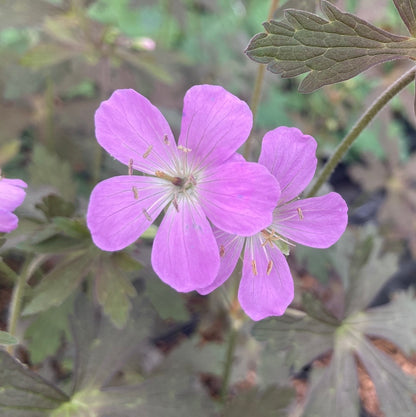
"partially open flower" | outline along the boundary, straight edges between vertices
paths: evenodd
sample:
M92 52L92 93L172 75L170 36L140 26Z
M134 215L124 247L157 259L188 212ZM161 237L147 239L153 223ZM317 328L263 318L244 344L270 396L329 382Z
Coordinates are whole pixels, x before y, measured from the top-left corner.
M220 258L216 241L209 220L217 227L227 232L247 236L256 233L271 223L273 210L279 197L280 191L276 180L264 166L234 158L235 153L249 135L252 125L252 113L246 104L219 86L202 85L192 87L185 96L181 131L177 145L167 121L159 111L144 97L133 90L118 90L97 109L95 120L97 140L110 154L128 167L128 175L111 178L99 183L92 192L87 215L87 223L95 243L99 248L109 251L119 250L134 242L149 226L166 206L166 213L153 243L152 266L162 280L177 290L185 292L209 285L213 282L219 270ZM133 170L142 171L146 176L133 175Z
M4 233L8 233L17 228L18 222L18 218L13 212L23 201L26 194L24 189L28 185L20 179L9 179L5 178L0 175L0 232Z
M244 246L243 272L238 295L241 306L248 316L255 320L259 320L269 316L282 315L293 299L294 292L293 281L285 256L293 242L317 248L327 248L336 242L345 230L348 220L346 203L340 195L334 192L318 197L303 199L297 198L313 178L317 163L316 155L316 141L311 136L305 135L297 128L280 127L267 133L263 139L259 163L267 167L279 182L281 189L281 195L273 214L273 221L260 232L250 237L244 237L218 230L215 231L221 257L221 266L216 280L209 286L196 290L203 295L209 293L226 281L234 269Z

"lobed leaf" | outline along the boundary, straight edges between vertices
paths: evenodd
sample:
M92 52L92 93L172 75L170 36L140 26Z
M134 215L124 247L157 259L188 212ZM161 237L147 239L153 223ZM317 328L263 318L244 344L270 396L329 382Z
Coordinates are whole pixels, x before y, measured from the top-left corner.
M406 25L410 33L414 36L416 36L416 0L393 0L394 3L402 19Z
M0 350L0 383L1 387L0 394L0 415L10 417L48 417L51 411L57 408L63 403L67 401L68 397L56 387L49 383L39 376L31 371L4 351Z
M322 354L329 351L333 348L333 341L335 332L337 327L331 324L322 322L309 316L298 318L284 316L277 319L270 319L264 320L255 324L252 331L253 336L260 341L269 341L273 343L276 352L285 351L287 356L288 365L293 366L294 371L296 372Z
M312 13L299 10L285 10L286 21L271 21L263 23L266 33L256 34L248 45L246 52L249 57L258 63L267 64L268 70L281 75L285 78L293 77L305 73L309 73L300 85L299 90L305 93L309 93L325 85L336 83L351 78L373 66L383 62L401 58L416 59L416 39L395 35L383 30L352 14L342 12L326 1L322 1L322 9L328 19L328 21Z
M136 294L135 288L123 272L115 266L111 256L101 255L94 270L95 280L95 288L98 301L102 307L104 312L110 319L115 326L120 329L124 327L128 319L131 306L131 300Z
M250 417L254 416L259 417L283 417L287 416L287 409L294 398L294 389L287 387L280 387L272 386L261 391L257 388L253 388L249 391L245 391L234 399L224 410L223 417Z
M33 297L23 310L22 314L27 315L34 314L48 309L52 307L61 305L76 289L82 280L89 272L94 251L81 251L70 254L57 266L47 274L33 292Z
M416 395L416 380L413 375L405 374L400 367L393 362L388 355L379 350L363 337L361 343L357 344L357 353L359 357L371 378L374 383L379 401L381 410L385 416L406 417L411 417L416 415L416 404L411 397Z
M393 301L388 304L370 309L348 317L345 322L353 325L360 333L385 339L397 345L404 353L409 354L416 351L416 326L414 318L416 317L416 301L411 291L407 293L403 292L395 295Z
M312 378L311 390L308 392L303 417L357 417L359 410L359 400L357 388L358 384L358 377L356 365L353 353L347 345L338 342L330 364L321 374L317 379Z

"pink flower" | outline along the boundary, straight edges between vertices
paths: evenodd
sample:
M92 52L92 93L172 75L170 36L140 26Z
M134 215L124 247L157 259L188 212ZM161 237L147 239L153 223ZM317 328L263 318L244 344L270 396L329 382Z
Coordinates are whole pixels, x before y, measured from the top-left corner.
M128 167L129 175L113 177L98 184L91 194L86 220L94 242L102 250L115 251L124 248L134 242L149 226L166 207L166 212L153 243L152 264L155 271L163 281L179 291L185 292L210 285L217 276L220 264L218 248L209 219L215 226L227 232L247 236L256 233L271 223L273 210L279 197L279 187L275 179L263 165L238 160L233 156L249 135L252 125L252 116L247 104L218 86L201 85L192 87L185 95L181 131L177 145L167 122L159 110L144 97L133 90L118 90L106 101L101 104L95 115L96 133L98 143L113 156ZM134 169L147 174L143 176L132 175Z
M18 219L16 215L12 213L23 201L25 197L25 188L28 187L26 183L19 179L6 179L0 175L0 232L4 233L8 233L17 228L18 223Z
M293 299L294 293L293 280L283 251L294 242L317 248L327 248L336 242L344 232L348 221L346 203L339 194L333 192L319 197L300 199L296 198L305 188L314 176L317 160L315 156L317 143L311 136L305 135L296 128L280 127L267 133L264 137L259 162L269 169L281 186L281 195L273 214L273 220L269 226L253 236L243 237L216 229L215 234L221 255L221 266L216 280L210 285L196 291L202 294L208 294L228 279L236 265L245 244L242 277L239 288L238 298L241 306L248 316L254 320L260 320L269 316L282 315Z

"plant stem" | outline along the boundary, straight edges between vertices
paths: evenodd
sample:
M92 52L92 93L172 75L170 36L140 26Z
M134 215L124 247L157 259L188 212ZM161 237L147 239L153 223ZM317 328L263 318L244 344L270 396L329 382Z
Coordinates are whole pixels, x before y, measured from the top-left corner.
M228 388L232 369L234 353L238 334L238 326L232 326L229 336L228 341L225 359L222 378L221 393L221 401L223 404L227 401Z
M256 118L258 107L260 101L263 82L266 65L262 64L259 64L258 67L251 101L250 106L253 116L253 125ZM250 158L251 150L252 136L251 133L245 144L243 154L246 159ZM278 6L279 0L272 0L270 6L268 14L267 20L271 20L273 17L273 15Z
M22 303L23 298L26 284L28 280L36 269L42 263L45 258L45 255L41 255L31 260L27 260L22 268L21 273L16 281L9 310L8 331L12 336L16 336L17 323L20 315ZM14 352L14 346L8 346L7 350L12 356Z
M330 176L336 166L341 160L351 145L364 129L373 119L380 110L396 95L415 79L416 67L414 67L397 80L378 97L356 123L348 134L344 138L326 164L320 173L314 185L306 197L312 197L318 192L320 188Z

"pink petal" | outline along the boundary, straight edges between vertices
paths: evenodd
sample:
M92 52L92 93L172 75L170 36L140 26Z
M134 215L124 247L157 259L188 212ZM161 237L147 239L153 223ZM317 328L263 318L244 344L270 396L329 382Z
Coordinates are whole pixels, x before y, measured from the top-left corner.
M191 166L207 166L224 162L243 144L248 137L252 127L252 114L247 104L219 86L205 85L201 85L190 88L185 96L181 131L178 143L191 150L186 155Z
M18 219L17 216L10 212L6 210L2 209L0 209L0 232L3 233L8 233L17 228L18 223Z
M0 208L8 211L12 211L20 205L23 201L25 197L26 193L23 188L28 187L26 183L19 179L9 179L0 177Z
M294 286L292 277L286 260L284 256L275 246L271 247L268 244L262 247L262 242L258 236L247 239L244 257L242 278L240 284L238 296L241 307L250 318L256 321L263 319L270 316L279 316L283 314L288 306L292 301L294 296Z
M313 177L316 169L317 161L315 154L317 145L315 139L308 135L304 135L298 128L280 127L266 133L263 139L261 153L258 162L267 167L279 182L282 192L280 199L285 202L289 201L298 196L305 188L309 183Z
M122 249L134 242L150 225L155 220L169 200L169 192L162 180L152 177L134 176L117 176L98 183L91 194L87 214L87 224L91 232L93 241L101 250L114 251Z
M124 89L115 91L107 101L102 102L95 115L96 136L99 143L108 153L126 165L132 164L135 169L148 173L154 173L158 170L165 172L173 169L173 162L177 157L176 143L170 128L166 120L159 110L151 104L149 100L132 89Z
M272 223L272 211L276 207L280 192L278 183L265 167L257 163L239 162L231 162L219 166L207 171L199 182L197 188L200 198L201 205L210 221L220 229L230 233L246 236L253 235Z
M197 292L203 295L210 293L221 285L230 277L236 266L242 250L245 239L236 235L226 233L215 227L213 227L219 250L220 258L220 267L217 276L212 284L201 289L197 289Z
M273 222L272 226L277 233L298 243L309 246L319 248L327 248L336 242L344 232L348 222L347 205L341 196L337 193L332 192L323 196L305 199L297 200L279 207L275 210Z
M202 209L191 201L182 199L177 202L177 210L173 204L169 206L155 238L152 251L152 267L161 280L180 292L187 292L210 285L214 280L218 272L220 260L218 248L212 229Z

